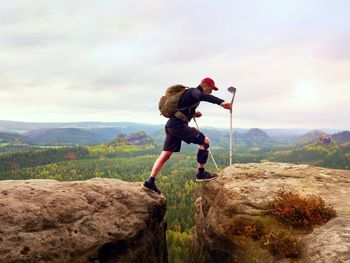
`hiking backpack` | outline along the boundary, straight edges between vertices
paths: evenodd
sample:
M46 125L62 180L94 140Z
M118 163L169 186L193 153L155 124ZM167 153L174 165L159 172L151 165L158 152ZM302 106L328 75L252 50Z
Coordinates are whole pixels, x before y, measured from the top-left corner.
M188 88L188 87L181 85L177 84L179 85L174 85L168 88L167 89L165 95L160 98L159 105L160 114L168 118L174 116L188 123L189 121L185 114L184 114L180 111L186 109L190 109L193 107L197 107L199 103L197 103L188 107L180 108L178 108L178 104L181 97Z

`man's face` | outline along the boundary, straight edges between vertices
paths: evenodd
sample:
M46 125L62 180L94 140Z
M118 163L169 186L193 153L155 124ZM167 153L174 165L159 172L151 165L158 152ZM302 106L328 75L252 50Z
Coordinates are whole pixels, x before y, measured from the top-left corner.
M205 83L203 85L203 89L204 93L209 94L211 94L213 89L209 84Z

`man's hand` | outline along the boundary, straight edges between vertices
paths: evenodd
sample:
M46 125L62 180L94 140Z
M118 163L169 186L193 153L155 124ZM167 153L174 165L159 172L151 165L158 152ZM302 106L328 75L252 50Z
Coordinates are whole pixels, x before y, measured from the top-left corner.
M221 103L220 106L226 109L232 109L232 104L229 102L225 101Z
M197 119L198 118L202 116L202 113L198 111L194 113L196 114L194 115Z

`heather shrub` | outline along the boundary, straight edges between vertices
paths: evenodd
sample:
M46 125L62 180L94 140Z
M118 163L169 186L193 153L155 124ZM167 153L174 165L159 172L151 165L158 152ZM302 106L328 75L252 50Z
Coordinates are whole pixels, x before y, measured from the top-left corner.
M269 206L269 213L290 224L296 227L307 226L309 227L316 224L322 224L328 221L332 218L336 216L335 210L331 207L326 205L323 199L319 197L312 195L305 197L301 197L296 193L282 189L278 192L276 196Z
M287 233L282 232L277 234L273 232L270 232L264 236L265 241L263 246L264 248L269 250L271 254L277 258L277 259L288 258L295 258L299 256L300 254L300 249L298 245L297 240L293 238L290 238Z
M268 204L267 220L247 216L237 215L223 226L225 231L229 234L239 236L246 236L258 242L262 248L268 250L276 259L289 258L296 258L300 256L300 247L298 243L298 235L302 232L308 231L313 225L325 223L336 216L336 211L330 206L326 205L324 201L321 197L310 195L306 197L302 197L294 192L283 189L276 194L275 199ZM277 223L275 217L288 223L287 225ZM299 227L307 227L305 229ZM294 229L291 227L298 227Z
M225 231L230 234L235 235L244 235L253 239L254 240L258 240L263 234L263 227L260 221L256 220L253 220L249 218L243 217L235 217L233 221L225 225L224 226Z

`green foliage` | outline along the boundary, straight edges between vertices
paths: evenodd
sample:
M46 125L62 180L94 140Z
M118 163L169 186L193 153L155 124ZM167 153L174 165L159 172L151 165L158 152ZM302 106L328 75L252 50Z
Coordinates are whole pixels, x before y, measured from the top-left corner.
M154 153L154 154L159 152L158 148L157 151L151 151L156 149L157 148L153 145L148 144L140 146L136 145L103 144L91 146L88 147L90 158L106 158L121 157L127 153L133 153L132 156L147 154Z
M21 144L5 143L1 144L0 142L0 154L5 153L14 152L18 152L31 151L49 149L60 148L63 146L37 146L25 144L19 145Z
M188 168L174 168L170 173L169 168L176 164L172 161L167 168L162 172L163 176L158 179L158 183L159 187L165 194L168 198L166 218L168 223L168 230L184 231L188 230L192 228L194 224L194 216L195 210L194 203L196 198L195 194L195 189L199 188L201 185L195 182L193 179L196 172L194 169ZM176 161L181 162L181 159Z
M60 181L85 180L90 179L95 177L116 178L128 181L141 181L148 176L150 170L156 157L155 155L142 155L131 158L127 156L123 157L108 159L104 158L100 159L70 160L46 165L7 171L0 174L0 179L45 179L43 178L54 179Z
M83 147L61 147L63 148L35 151L28 151L11 153L7 153L0 156L0 172L11 170L19 169L24 167L28 167L42 165L50 163L58 162L66 160L72 160L86 158L88 155L88 150Z
M183 232L178 231L168 230L167 233L168 256L169 263L170 262L188 262L189 256L189 239L192 233L191 231L187 231Z
M292 163L301 164L310 164L315 166L319 166L331 168L342 169L350 169L350 161L349 157L350 147L349 145L340 145L335 143L327 144L316 143L299 148L292 148L288 150L280 151L275 151L267 154L266 160L267 159L271 161L276 161Z

